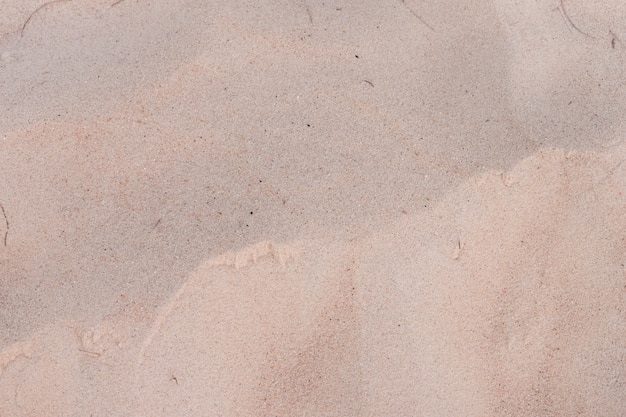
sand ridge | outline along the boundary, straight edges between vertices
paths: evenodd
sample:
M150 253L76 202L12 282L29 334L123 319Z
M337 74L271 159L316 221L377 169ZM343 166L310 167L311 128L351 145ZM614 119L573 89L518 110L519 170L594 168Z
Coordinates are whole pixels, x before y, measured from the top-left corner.
M103 360L119 372L125 394L140 415L157 415L183 409L229 415L292 415L305 412L320 415L412 415L427 411L440 415L502 415L547 412L564 415L612 415L624 405L608 398L619 398L622 355L611 347L625 344L622 318L626 284L623 264L615 263L625 226L620 218L624 205L622 169L623 146L601 153L542 149L507 173L494 171L476 176L454 190L436 206L354 241L275 243L266 240L241 250L211 257L196 269L137 337L120 338L126 322L113 320L83 331L61 352L94 365ZM45 353L47 334L4 350L5 367ZM589 353L602 351L607 364L589 374ZM583 202L589 209L583 212L573 202ZM592 213L600 209L606 214L599 218ZM122 409L112 408L113 415L122 415ZM584 224L584 232L574 232Z

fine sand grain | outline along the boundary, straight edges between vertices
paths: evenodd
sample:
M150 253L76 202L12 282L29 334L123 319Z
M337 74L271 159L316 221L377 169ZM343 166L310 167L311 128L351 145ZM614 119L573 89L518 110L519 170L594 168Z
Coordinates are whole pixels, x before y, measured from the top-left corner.
M0 416L598 416L626 416L626 146L624 139L626 44L626 9L619 1L411 1L370 2L143 0L0 1Z

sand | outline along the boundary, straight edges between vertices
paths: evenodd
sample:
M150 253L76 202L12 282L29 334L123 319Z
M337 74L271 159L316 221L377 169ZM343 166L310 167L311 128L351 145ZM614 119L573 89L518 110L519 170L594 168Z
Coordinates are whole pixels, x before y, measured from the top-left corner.
M626 145L624 138L626 43L622 2L447 1L331 2L265 0L250 2L108 0L0 1L0 416L626 416Z

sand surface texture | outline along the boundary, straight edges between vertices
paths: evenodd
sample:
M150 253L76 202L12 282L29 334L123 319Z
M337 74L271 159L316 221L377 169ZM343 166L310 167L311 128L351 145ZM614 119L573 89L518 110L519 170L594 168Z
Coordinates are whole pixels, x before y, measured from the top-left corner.
M620 1L320 1L0 0L0 416L626 416L626 153L626 6Z

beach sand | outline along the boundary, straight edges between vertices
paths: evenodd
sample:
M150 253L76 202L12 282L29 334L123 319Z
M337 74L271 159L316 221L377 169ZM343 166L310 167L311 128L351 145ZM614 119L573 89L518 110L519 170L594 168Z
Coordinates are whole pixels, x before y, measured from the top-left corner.
M626 145L624 138L626 44L625 7L619 2L393 1L389 2L239 1L234 2L111 0L24 1L0 0L0 261L0 416L626 416Z

